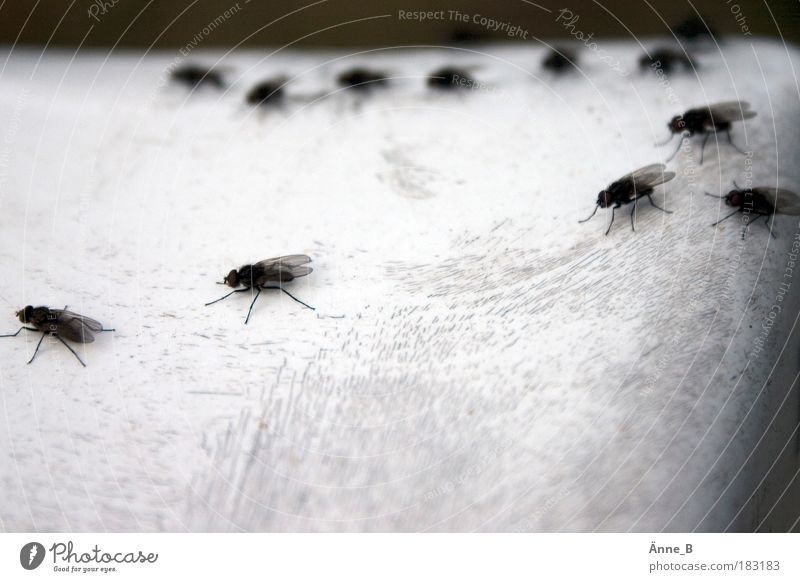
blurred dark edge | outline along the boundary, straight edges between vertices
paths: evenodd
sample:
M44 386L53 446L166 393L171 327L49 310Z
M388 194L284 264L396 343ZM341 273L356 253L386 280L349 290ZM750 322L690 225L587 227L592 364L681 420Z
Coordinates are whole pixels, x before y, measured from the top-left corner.
M671 35L668 27L699 11L718 34L743 38L742 25L746 25L751 37L774 37L797 43L800 33L800 8L796 0L725 0L693 2L657 0L643 1L608 0L598 3L588 0L530 2L526 0L459 0L448 2L425 0L375 0L363 3L348 0L42 0L8 0L0 4L0 44L102 47L180 48L195 40L194 48L279 46L310 47L383 47L399 45L449 45L480 41L509 41L523 43L538 43L533 37L544 39L570 38L568 30L555 18L564 7L580 18L573 28L598 37L628 38ZM510 24L528 32L528 39L510 37L501 30L493 31L471 21L475 14ZM422 22L398 19L399 11L445 10L445 19ZM467 15L469 22L460 22L449 17L451 9Z

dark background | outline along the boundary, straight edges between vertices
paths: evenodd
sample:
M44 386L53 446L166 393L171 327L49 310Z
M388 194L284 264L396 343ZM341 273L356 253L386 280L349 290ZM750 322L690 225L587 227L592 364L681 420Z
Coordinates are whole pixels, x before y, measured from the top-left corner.
M542 38L567 38L569 33L554 19L559 9L568 8L581 18L575 28L602 37L650 36L668 34L668 27L695 13L692 5L684 0L605 0L599 3L588 0L537 1L554 12L550 15L523 0L454 0L446 1L424 0L238 0L239 10L203 37L201 48L241 46L281 46L291 43L295 46L385 46L419 44L449 44L466 39L536 42L531 36ZM28 0L8 0L0 4L0 44L103 47L138 47L175 48L183 46L227 10L238 3L234 0L115 0ZM732 10L737 6L754 36L784 37L787 41L798 42L800 38L800 6L796 0L719 0L694 2L694 6L719 34L742 35ZM398 10L436 10L441 9L482 15L519 26L530 32L528 40L510 39L501 32L493 33L477 25L461 24L448 20L420 23L397 20ZM89 17L88 11L95 3L99 23ZM389 13L389 18L349 22ZM98 7L106 4L105 15Z

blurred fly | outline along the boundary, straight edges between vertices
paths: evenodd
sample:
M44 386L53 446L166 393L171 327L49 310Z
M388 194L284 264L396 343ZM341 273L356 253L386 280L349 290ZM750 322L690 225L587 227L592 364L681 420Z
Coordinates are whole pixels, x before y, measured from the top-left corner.
M751 224L763 216L767 224L769 217L775 214L800 215L800 196L792 191L784 189L767 187L747 188L741 189L734 183L735 188L723 197L708 193L705 195L724 200L727 206L735 208L735 210L710 226L715 226L739 212L755 214L756 217ZM744 238L744 231L741 236Z
M453 67L445 67L431 73L427 81L429 87L445 90L453 90L474 87L476 83L467 71Z
M575 52L566 48L562 48L558 49L554 48L549 53L542 62L544 68L554 73L562 74L573 70L577 62L577 56Z
M284 77L275 79L264 81L254 86L248 93L246 97L246 102L251 105L255 106L268 105L276 105L282 103L285 97L283 89L287 81Z
M587 219L580 220L579 223L588 222L596 213L598 208L612 208L612 218L605 235L609 233L613 224L615 211L623 205L633 203L630 215L631 227L635 232L634 221L634 215L637 200L643 197L647 197L651 205L660 210L667 213L671 212L660 207L653 202L652 197L653 189L657 186L673 179L676 174L670 171L665 171L666 166L662 164L652 164L639 169L615 181L599 193L594 211Z
M59 340L78 360L85 367L86 365L71 346L64 341L65 339L72 342L85 344L94 342L94 333L115 331L112 329L105 329L98 321L64 309L53 309L43 306L35 307L28 305L15 314L24 325L13 334L2 335L1 337L16 337L23 329L42 333L33 355L27 363L30 364L36 356L45 336L49 335Z
M306 264L311 263L311 258L305 255L296 254L267 259L251 265L245 265L237 269L231 270L222 283L235 289L224 296L204 305L208 306L225 299L232 294L255 290L255 296L251 303L245 322L248 323L254 305L263 289L276 289L285 293L295 301L308 308L314 310L315 308L305 303L287 291L282 285L295 279L309 274L314 269Z
M749 102L729 101L691 109L680 115L675 116L667 125L671 133L670 139L659 145L664 145L672 140L672 135L687 133L689 137L698 134L704 134L701 150L700 164L702 164L704 149L711 133L722 132L726 134L728 142L740 153L746 154L733 143L730 133L731 123L742 121L755 117L756 113L750 110ZM670 161L678 152L681 146L680 141L678 147L666 161Z
M388 82L386 73L363 68L354 68L340 74L337 78L338 84L342 87L365 92L377 88L386 86Z
M219 72L199 65L189 64L177 69L172 72L172 79L177 82L181 83L192 89L204 85L213 86L218 89L225 89L225 82Z

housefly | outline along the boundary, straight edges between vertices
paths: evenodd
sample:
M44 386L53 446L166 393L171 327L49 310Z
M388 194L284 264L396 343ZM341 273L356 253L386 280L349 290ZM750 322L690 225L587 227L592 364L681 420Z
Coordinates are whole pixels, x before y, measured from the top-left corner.
M475 81L471 78L469 73L461 69L450 67L444 67L433 72L428 78L427 83L429 87L444 90L453 90L461 88L466 88L475 86Z
M269 104L270 105L281 103L285 96L283 90L286 83L286 78L278 78L276 79L264 81L254 86L248 93L246 97L246 102L251 105L256 106Z
M634 215L637 199L647 197L651 205L667 213L672 213L660 207L653 202L652 195L654 187L669 181L674 178L676 174L670 171L665 171L666 166L662 164L652 164L639 169L618 179L598 194L596 206L592 214L586 219L578 221L582 223L586 222L594 216L598 208L612 208L612 218L605 235L609 233L614 220L614 211L625 204L634 203L630 215L631 227L635 232L634 223Z
M671 133L670 139L659 145L664 145L672 140L672 135L686 133L690 136L697 134L704 134L701 150L700 164L702 164L704 149L711 133L722 132L726 134L728 142L738 151L743 154L745 153L733 143L730 133L730 127L733 122L741 121L755 117L756 113L750 110L749 102L729 101L691 109L680 115L675 116L667 125ZM670 161L680 149L682 143L678 143L678 147L666 161Z
M209 85L221 89L225 89L225 83L220 73L212 69L197 65L189 64L173 71L171 76L174 81L181 83L193 89L202 85Z
M94 333L114 331L113 329L105 329L98 321L64 309L53 309L43 306L35 307L28 305L15 314L24 325L13 334L2 335L1 337L16 337L23 329L42 333L33 355L27 363L30 364L36 356L45 336L49 335L54 337L67 347L85 368L86 365L71 346L64 341L65 339L76 343L91 343L95 340Z
M364 68L356 68L343 72L337 77L337 81L340 86L360 91L368 91L372 89L382 87L387 84L387 74L380 71L376 71Z
M577 57L574 52L565 48L557 49L553 48L548 54L543 61L542 64L545 69L557 73L564 73L573 69L577 61Z
M643 54L639 61L640 69L644 70L651 69L659 69L666 73L670 73L679 69L686 71L692 70L694 64L691 58L683 52L668 48L662 48L654 51L649 54Z
M800 215L800 195L785 189L767 187L747 188L740 188L734 183L735 188L723 197L708 193L705 195L724 200L726 205L736 209L710 226L715 226L739 212L755 214L756 217L751 224L763 216L766 223L773 214Z
M253 307L263 289L276 289L282 291L295 301L314 311L314 308L300 300L283 288L282 284L311 273L313 269L307 265L311 260L309 256L296 254L267 259L251 265L246 265L230 271L222 283L231 287L235 290L218 299L204 305L208 306L223 300L233 294L255 290L255 296L251 303L245 322L248 323Z

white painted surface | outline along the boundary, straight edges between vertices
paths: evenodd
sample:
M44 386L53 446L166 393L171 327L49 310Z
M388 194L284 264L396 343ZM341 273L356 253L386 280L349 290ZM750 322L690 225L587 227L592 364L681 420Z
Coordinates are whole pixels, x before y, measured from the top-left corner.
M85 349L86 370L61 346L49 342L28 367L36 335L0 340L0 528L7 530L221 531L526 530L712 530L749 528L760 519L745 502L763 475L742 465L781 403L797 365L796 354L782 363L771 389L760 393L796 315L796 288L771 333L769 348L741 374L781 279L797 224L792 216L775 219L776 240L757 224L742 246L737 221L709 228L724 210L701 191L723 192L743 176L745 158L724 145L709 147L693 188L687 180L688 157L671 164L680 175L656 196L674 215L642 205L634 234L623 211L607 238L604 211L582 226L601 187L634 168L663 159L672 150L655 148L671 115L701 103L738 98L750 101L759 116L746 124L756 184L798 188L798 92L789 61L799 54L776 44L728 42L723 53L700 55L701 75L672 78L675 101L654 76L635 71L639 48L630 43L607 46L631 72L625 79L584 51L586 77L555 79L538 71L541 50L494 47L481 54L456 50L382 51L338 60L342 53L281 53L263 62L255 52L226 57L236 82L228 93L187 94L162 82L173 55L91 54L4 52L0 89L0 123L4 136L0 178L3 329L16 330L13 311L26 304L67 305L118 329ZM215 282L239 264L285 253L311 254L315 271L291 289L318 310L308 311L275 291L261 297L249 326L242 325L249 300L238 296L204 309L204 303L222 294ZM241 104L251 84L279 72L300 77L286 90L309 95L330 89L337 70L365 62L399 76L392 89L361 101L339 92L305 108L301 101L278 112L255 114ZM480 65L474 75L494 87L457 96L432 95L425 89L423 75L449 62ZM744 146L745 129L738 125L733 138ZM213 64L220 55L204 53L196 59Z

